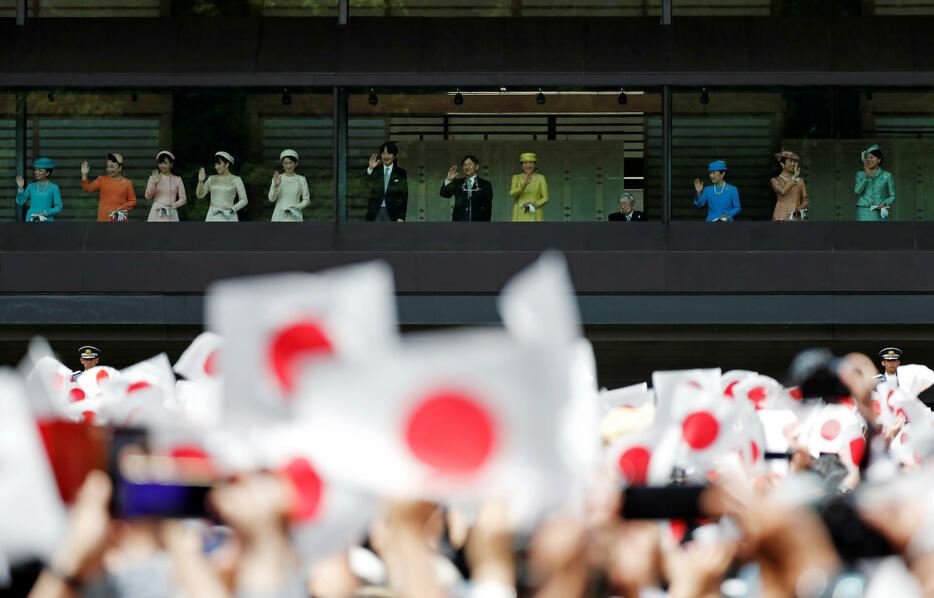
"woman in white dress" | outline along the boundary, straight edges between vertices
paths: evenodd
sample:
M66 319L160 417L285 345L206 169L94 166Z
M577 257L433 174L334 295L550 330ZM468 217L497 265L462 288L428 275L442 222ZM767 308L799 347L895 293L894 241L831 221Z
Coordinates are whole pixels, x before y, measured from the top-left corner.
M148 217L148 222L179 222L177 209L185 204L187 199L183 182L181 177L170 173L176 157L168 149L158 152L156 158L158 169L153 171L147 183L145 191L145 198L154 201Z
M276 204L271 221L276 222L303 222L302 210L310 204L310 191L306 178L294 172L298 161L298 153L290 148L280 152L280 161L284 171L281 176L278 170L274 171L268 195L269 201Z
M212 175L205 180L205 168L201 168L198 175L197 198L202 199L210 193L210 203L205 221L212 222L238 222L237 212L247 205L248 201L244 185L241 178L231 173L229 169L234 162L234 158L228 153L224 151L217 151L215 155L214 167L217 174Z

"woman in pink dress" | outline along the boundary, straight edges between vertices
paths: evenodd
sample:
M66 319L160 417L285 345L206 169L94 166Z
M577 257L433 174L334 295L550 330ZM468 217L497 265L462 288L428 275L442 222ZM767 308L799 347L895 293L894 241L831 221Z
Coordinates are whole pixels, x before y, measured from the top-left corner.
M154 200L147 221L154 222L179 222L177 209L187 202L183 180L178 176L171 174L171 170L175 160L175 156L170 151L164 150L158 153L156 157L158 169L153 171L147 183L145 194L146 199Z

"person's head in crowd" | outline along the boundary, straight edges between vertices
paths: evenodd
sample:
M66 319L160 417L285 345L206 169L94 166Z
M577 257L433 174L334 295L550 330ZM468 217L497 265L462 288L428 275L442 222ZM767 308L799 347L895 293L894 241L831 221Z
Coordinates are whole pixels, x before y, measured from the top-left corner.
M34 176L37 182L42 183L46 181L51 177L54 167L54 163L51 159L42 157L35 160L33 164Z
M93 346L87 345L89 346L82 346L79 350L79 358L85 371L98 365L100 358L100 350Z
M524 174L528 175L533 173L537 167L537 154L530 152L520 154L520 162Z
M224 151L219 151L215 153L214 166L218 175L224 175L229 174L229 170L235 161L232 155Z
M114 152L115 153L108 153L106 157L106 171L108 175L113 178L118 178L121 174L124 163L124 159L122 155Z
M717 160L710 163L708 167L709 177L712 183L715 185L722 183L727 173L727 166L724 160Z
M881 364L886 374L891 375L895 375L900 364L900 358L902 354L901 350L895 347L887 347L880 351Z
M462 160L462 167L465 177L470 178L477 175L480 163L479 159L473 155L466 155Z
M624 192L619 195L618 201L619 205L619 213L626 215L632 213L634 206L635 201L634 196L628 192Z
M800 156L792 152L783 149L783 150L775 155L784 172L794 172L795 168L800 162Z
M861 158L863 162L870 170L874 170L880 167L884 160L883 154L879 146L874 144L861 153Z
M160 174L165 175L171 174L171 171L175 161L175 156L169 150L163 150L158 153L156 157L157 165Z
M380 146L379 150L380 154L380 158L384 166L390 166L396 161L398 154L398 145L392 141L387 141Z
M280 162L285 173L290 176L293 174L297 165L299 157L297 151L290 149L285 149L280 154Z

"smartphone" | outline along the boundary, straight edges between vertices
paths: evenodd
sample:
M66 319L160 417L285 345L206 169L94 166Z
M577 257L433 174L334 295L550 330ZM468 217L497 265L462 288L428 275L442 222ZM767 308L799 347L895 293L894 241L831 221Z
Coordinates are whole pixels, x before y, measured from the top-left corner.
M108 470L113 483L113 493L111 503L111 512L114 517L124 519L147 517L216 519L206 497L216 482L212 468L202 460L149 454L145 432L131 429L114 430L111 444Z

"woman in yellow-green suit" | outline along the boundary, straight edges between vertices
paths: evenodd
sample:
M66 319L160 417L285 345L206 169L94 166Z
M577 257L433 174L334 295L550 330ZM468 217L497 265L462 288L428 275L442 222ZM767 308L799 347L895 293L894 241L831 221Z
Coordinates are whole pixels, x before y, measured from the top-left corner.
M521 153L520 158L523 174L512 175L510 193L514 200L512 215L512 222L540 222L544 220L543 207L549 200L546 178L542 175L534 173L537 162L537 156L533 153Z

